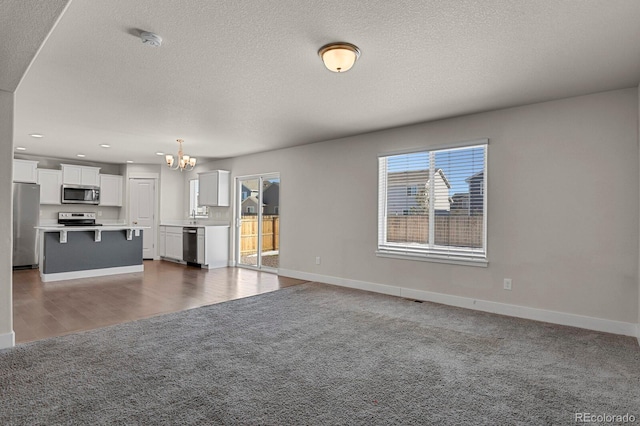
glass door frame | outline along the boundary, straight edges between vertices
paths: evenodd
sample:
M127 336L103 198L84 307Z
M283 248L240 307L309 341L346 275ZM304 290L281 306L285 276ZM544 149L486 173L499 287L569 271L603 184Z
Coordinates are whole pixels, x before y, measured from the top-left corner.
M277 274L279 268L275 268L262 265L263 227L263 188L265 180L274 179L278 179L281 186L280 175L279 171L260 174L235 177L235 216L234 220L235 226L235 247L236 266L244 268L268 272ZM242 181L255 180L258 179L258 194L257 219L257 240L256 244L257 250L257 256L256 265L246 264L241 263L242 258L241 253L242 248L241 243L242 197ZM278 209L278 216L280 213L280 209Z

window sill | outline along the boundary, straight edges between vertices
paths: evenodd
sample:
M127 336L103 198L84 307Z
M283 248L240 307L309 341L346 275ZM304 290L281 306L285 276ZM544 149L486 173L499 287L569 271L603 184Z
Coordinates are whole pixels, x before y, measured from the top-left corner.
M451 264L465 266L484 267L488 267L488 261L485 259L470 260L472 259L459 259L430 255L421 254L419 255L414 254L398 253L386 251L376 251L376 256L378 257L398 259L407 260L420 261Z

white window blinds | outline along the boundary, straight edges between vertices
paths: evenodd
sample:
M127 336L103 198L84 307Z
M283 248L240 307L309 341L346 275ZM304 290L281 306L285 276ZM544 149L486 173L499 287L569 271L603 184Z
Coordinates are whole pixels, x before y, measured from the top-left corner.
M486 201L487 197L486 174L487 141L470 146L379 157L378 254L441 260L478 262L486 264Z

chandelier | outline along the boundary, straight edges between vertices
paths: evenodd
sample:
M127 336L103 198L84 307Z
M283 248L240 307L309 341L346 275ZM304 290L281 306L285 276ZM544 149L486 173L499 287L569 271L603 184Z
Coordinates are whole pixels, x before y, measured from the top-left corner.
M190 171L194 169L196 162L196 158L191 157L183 154L183 149L182 147L183 139L176 139L179 144L178 156L178 160L174 168L174 162L174 155L166 155L166 162L168 167L174 170L178 170L183 171L183 170Z

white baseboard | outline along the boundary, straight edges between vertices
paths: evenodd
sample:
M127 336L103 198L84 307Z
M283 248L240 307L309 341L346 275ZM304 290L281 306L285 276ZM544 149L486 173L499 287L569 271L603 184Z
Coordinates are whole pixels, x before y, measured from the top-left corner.
M140 272L144 272L144 265L134 265L130 266L107 268L87 270L45 274L40 273L41 280L44 282L51 282L63 280L94 277L129 273Z
M637 337L640 345L640 324L630 323L585 316L541 309L476 299L433 292L392 286L317 274L284 269L279 269L279 275L288 277L358 289L407 298L438 303L453 306L515 317L604 332L628 336Z
M228 262L224 261L219 261L206 265L201 265L201 268L206 269L213 269L224 268L228 267Z
M10 348L11 347L15 346L15 334L12 330L10 333L0 334L0 349Z

